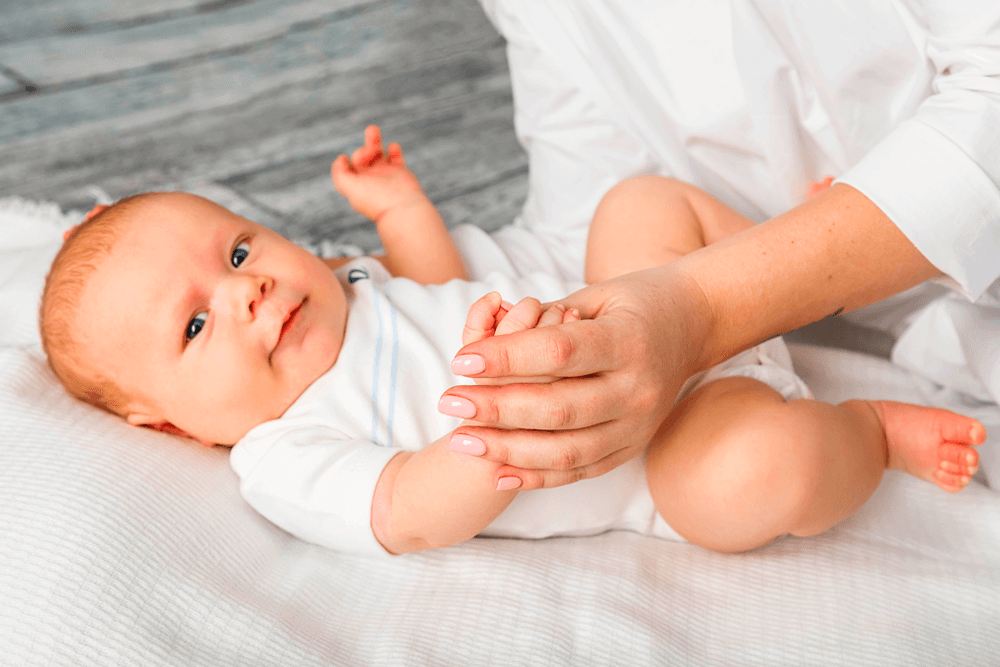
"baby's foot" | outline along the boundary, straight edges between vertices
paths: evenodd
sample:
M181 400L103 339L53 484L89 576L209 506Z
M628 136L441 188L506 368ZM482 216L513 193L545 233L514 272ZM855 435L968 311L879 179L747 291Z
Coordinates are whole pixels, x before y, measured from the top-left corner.
M887 468L904 471L916 477L934 483L945 491L955 493L965 488L978 468L978 453L972 447L983 443L986 435L985 427L978 421L946 410L888 401L874 401L870 403L880 418L885 432L888 454Z

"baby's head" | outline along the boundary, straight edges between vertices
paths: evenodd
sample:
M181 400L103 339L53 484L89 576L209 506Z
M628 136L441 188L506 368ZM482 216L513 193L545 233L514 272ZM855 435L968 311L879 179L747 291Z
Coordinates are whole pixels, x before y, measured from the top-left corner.
M345 296L339 281L321 260L277 234L200 197L182 193L151 193L127 199L105 210L72 232L54 261L43 292L40 321L43 344L54 372L73 395L127 418L129 423L187 435L206 444L233 444L254 426L280 416L308 386L333 365L341 348L347 316Z

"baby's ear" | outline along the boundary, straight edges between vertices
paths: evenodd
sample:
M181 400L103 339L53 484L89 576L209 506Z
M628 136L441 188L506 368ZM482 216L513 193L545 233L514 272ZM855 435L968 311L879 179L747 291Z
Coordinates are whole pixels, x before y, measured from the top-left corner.
M110 207L107 205L96 204L86 215L84 220L89 220L100 213Z
M110 206L98 204L93 207L85 216L85 221L89 221L95 216L107 209ZM79 224L73 226L64 232L62 239L65 242L80 226Z
M206 447L211 447L216 444L195 437L171 423L142 413L132 412L126 416L128 423L135 426L144 426L162 432L187 438L193 440Z

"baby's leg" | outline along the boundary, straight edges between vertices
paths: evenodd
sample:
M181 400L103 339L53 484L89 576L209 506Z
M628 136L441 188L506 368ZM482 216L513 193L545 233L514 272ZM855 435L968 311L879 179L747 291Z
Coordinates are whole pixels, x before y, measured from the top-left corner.
M887 468L900 469L952 492L963 489L977 468L977 453L969 446L982 443L986 431L978 421L939 409L889 402L850 401L837 405L809 400L784 401L780 394L757 380L738 377L718 380L701 387L677 405L647 451L647 478L657 509L668 523L690 542L719 551L743 551L759 547L786 533L803 536L822 533L856 511L873 493Z
M588 283L595 283L634 271L658 266L752 226L753 222L729 208L698 188L676 180L657 176L641 176L620 183L605 195L597 209L589 231L585 276Z

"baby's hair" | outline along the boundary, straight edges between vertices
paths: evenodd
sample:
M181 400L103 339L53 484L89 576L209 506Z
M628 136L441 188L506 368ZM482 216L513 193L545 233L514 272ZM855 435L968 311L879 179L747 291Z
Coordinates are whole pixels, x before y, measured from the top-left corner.
M100 371L99 364L86 357L85 342L80 340L77 320L80 300L90 278L110 253L127 228L132 217L130 213L145 199L155 193L144 193L124 199L98 213L71 232L54 259L44 286L39 315L39 325L43 348L53 371L68 391L76 397L115 414L124 415L131 398L124 389Z

